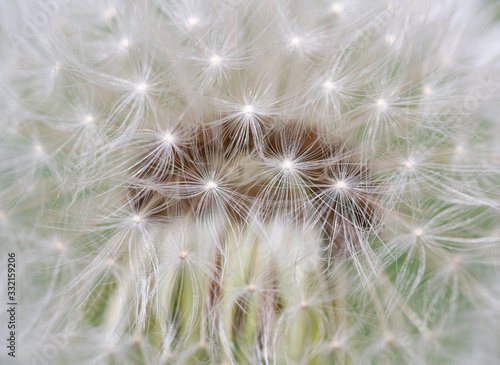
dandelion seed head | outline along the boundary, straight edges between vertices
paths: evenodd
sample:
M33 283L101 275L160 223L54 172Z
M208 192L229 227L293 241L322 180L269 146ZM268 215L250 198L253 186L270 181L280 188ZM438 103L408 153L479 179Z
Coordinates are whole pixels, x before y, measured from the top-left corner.
M434 363L473 358L465 344L479 353L498 340L477 325L480 336L456 329L473 327L466 321L494 313L487 300L496 305L500 286L490 284L499 268L497 247L498 193L497 114L494 101L476 110L461 110L487 76L498 74L498 24L478 0L461 3L428 1L406 6L366 1L293 2L257 0L237 9L228 3L125 0L97 8L97 22L89 26L78 5L55 16L53 27L40 27L19 58L0 37L3 76L13 95L0 98L5 135L0 140L5 159L0 162L1 189L0 238L12 238L19 256L48 268L43 280L24 281L35 303L52 303L39 309L36 333L59 332L54 323L69 323L72 313L65 306L83 308L76 331L57 359L72 363L121 360L133 346L138 363L162 362L196 363L201 351L205 363L287 362L300 364L349 362ZM96 358L80 359L82 337L101 341ZM422 347L415 351L400 334L406 333ZM443 343L425 343L437 336L426 327L433 325ZM51 252L30 260L39 246ZM72 28L59 28L56 17L68 23ZM9 35L9 22L0 26L3 35ZM21 60L11 65L10 52ZM268 34L279 34L278 45ZM475 291L460 289L477 284Z

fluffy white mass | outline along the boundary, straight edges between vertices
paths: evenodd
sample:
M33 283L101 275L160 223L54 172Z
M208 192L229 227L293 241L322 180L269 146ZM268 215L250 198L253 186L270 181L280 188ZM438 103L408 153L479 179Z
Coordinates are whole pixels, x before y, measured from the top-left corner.
M18 256L19 360L28 363L81 364L497 364L500 338L500 97L500 6L493 1L363 0L344 1L300 0L201 1L147 0L80 1L47 0L0 4L0 247Z

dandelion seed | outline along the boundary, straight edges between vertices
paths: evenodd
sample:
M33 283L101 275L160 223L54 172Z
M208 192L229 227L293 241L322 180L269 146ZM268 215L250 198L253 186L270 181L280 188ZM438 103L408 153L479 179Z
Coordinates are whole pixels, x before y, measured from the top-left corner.
M243 113L248 114L246 115L250 114L253 114L254 112L254 107L251 105L245 105L243 109Z
M167 144L173 144L175 140L175 139L174 135L168 132L164 134L163 139Z
M283 161L282 166L283 170L289 171L290 170L293 168L293 164L292 161L288 160L288 159Z
M38 143L35 147L35 150L36 154L41 155L43 155L45 152L45 150L43 146L39 144Z
M464 153L464 147L460 145L459 145L457 146L456 146L454 151L456 155L460 156L461 155Z
M493 154L489 154L489 159L492 159L490 160L496 162L494 163L499 163L500 161L500 154L494 153Z
M297 47L301 44L301 39L298 37L293 37L290 42L292 46Z
M186 251L181 251L179 254L179 258L182 260L186 259L188 256L188 252Z
M422 93L425 95L432 95L433 93L433 89L429 86L424 86L422 89Z
M122 48L126 50L127 49L129 48L130 44L130 42L128 38L125 37L121 39L119 43Z
M110 7L105 11L104 15L107 20L111 20L115 18L117 13L115 8L114 7Z
M221 62L221 58L217 55L212 55L209 60L212 65L214 66L218 66Z
M344 10L344 5L340 3L336 2L332 4L330 8L332 12L333 13L337 15L341 14Z
M140 93L144 93L146 92L148 87L146 83L140 83L135 86L136 91Z
M190 28L195 27L199 22L198 18L194 17L190 17L187 19L187 23Z
M84 120L84 125L87 125L88 126L93 124L94 122L94 117L91 115L87 115Z
M301 309L305 309L304 310L309 308L309 303L306 301L302 301L300 304Z
M247 291L251 293L255 291L256 289L255 285L253 284L249 284L247 287Z
M59 73L62 67L61 63L58 61L56 61L53 65L53 70L55 73Z
M213 181L209 181L206 185L206 189L209 190L213 190L217 189L217 184Z
M132 218L133 223L135 223L137 225L141 223L142 219L139 215L134 215Z
M387 107L387 104L385 100L383 99L378 99L376 103L376 105L378 108L383 110L384 109Z
M59 241L57 241L56 246L57 250L60 252L64 252L66 250L66 246L63 242Z
M386 333L384 336L384 341L386 345L390 345L394 344L395 340L395 337L391 334L393 333Z
M413 230L413 235L417 238L419 238L423 236L424 232L422 228L418 227Z
M434 331L430 330L427 330L425 333L425 340L428 341L434 341L436 339L436 335Z
M335 84L332 81L329 80L325 81L322 85L323 89L327 90L325 91L330 91L334 89L335 88Z
M440 61L443 66L448 66L451 62L451 58L449 56L445 55L443 55L442 57L441 55Z
M386 35L384 39L385 39L385 41L388 45L392 45L395 42L396 38L394 35L390 34L389 34L387 35Z
M330 346L332 350L338 350L342 348L342 343L336 339L335 339L331 342Z
M456 256L452 259L451 264L454 269L455 269L459 268L462 262L461 258L457 256Z
M339 190L342 190L346 188L346 184L344 180L340 180L335 184L335 188Z
M414 162L410 160L406 160L403 164L406 169L408 170L412 170L414 167Z

